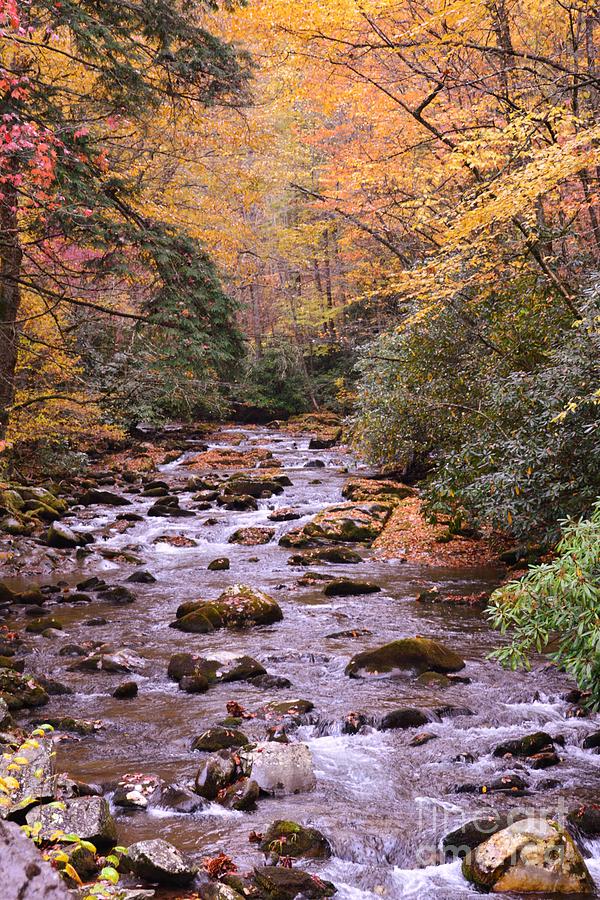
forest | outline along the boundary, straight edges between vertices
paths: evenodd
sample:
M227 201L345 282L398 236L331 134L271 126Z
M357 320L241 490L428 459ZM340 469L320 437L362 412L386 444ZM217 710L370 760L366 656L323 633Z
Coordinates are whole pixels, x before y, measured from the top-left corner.
M600 815L597 799L600 704L600 10L594 0L329 0L304 4L257 0L0 0L0 744L0 861L8 882L6 900L113 898L117 900L292 900L299 898L458 900L488 890L505 897L600 893Z

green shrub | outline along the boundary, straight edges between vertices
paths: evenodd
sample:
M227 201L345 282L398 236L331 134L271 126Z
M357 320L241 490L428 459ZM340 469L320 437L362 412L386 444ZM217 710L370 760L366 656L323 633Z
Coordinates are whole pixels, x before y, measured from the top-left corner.
M582 690L590 692L590 703L594 709L600 709L600 501L597 501L590 518L565 523L555 560L532 568L524 578L501 587L491 596L488 612L492 625L511 638L509 645L495 651L492 656L510 668L529 667L531 653L549 651L550 657L574 677Z

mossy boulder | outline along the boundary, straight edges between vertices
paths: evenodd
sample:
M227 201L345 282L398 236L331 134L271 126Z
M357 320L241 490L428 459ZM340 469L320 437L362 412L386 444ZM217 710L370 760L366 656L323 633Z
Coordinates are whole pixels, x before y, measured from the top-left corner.
M413 638L405 638L391 642L381 647L361 652L353 657L346 667L345 674L351 677L359 677L370 674L387 674L396 671L411 671L418 674L428 671L446 673L459 671L465 667L465 661L459 654L434 640L417 636Z
M551 736L547 732L539 731L517 739L505 741L494 748L493 755L496 757L502 757L508 755L527 758L535 756L540 753L554 750L554 742Z
M345 503L330 507L321 512L310 522L304 526L304 533L310 538L316 538L320 540L346 542L365 542L373 540L380 534L392 511L391 505L379 503L367 503L361 504Z
M395 503L399 501L416 495L415 489L403 483L384 478L365 478L351 477L346 482L342 490L342 494L345 499L356 502L375 501L390 503Z
M337 546L339 547L325 547L308 550L306 553L298 554L289 557L287 561L288 565L299 566L308 566L325 562L336 564L357 564L362 562L362 558L359 553L347 547Z
M226 557L218 557L210 562L206 568L210 571L220 571L229 570L230 566L230 560Z
M0 692L5 698L10 697L13 702L9 702L10 709L19 709L24 707L33 708L45 705L49 700L49 696L42 686L32 677L21 674L12 669L0 668Z
M284 489L282 485L275 480L268 477L260 477L234 476L224 485L222 492L222 496L227 497L233 495L238 495L251 496L257 499L270 497L274 494L281 494Z
M229 627L244 627L250 625L268 625L279 621L283 618L283 614L277 602L264 592L244 584L236 584L228 588L214 601L198 601L198 605L192 609L179 607L182 613L170 626L183 631L195 633L208 633L218 628Z
M463 864L463 873L466 879L481 889L498 893L587 894L593 892L593 883L584 861L571 836L556 821L535 817L521 820L498 832L466 855Z
M194 739L191 749L203 752L214 752L226 749L242 747L249 743L249 739L243 732L233 729L216 726L207 730Z
M329 842L321 832L316 829L304 826L290 820L277 820L271 824L263 836L260 848L263 853L287 857L321 859L329 858L331 854L331 848Z

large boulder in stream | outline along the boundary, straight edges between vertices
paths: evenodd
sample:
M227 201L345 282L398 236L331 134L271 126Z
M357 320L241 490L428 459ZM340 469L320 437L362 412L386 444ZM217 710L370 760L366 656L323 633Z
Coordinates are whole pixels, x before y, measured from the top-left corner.
M98 505L117 506L126 506L131 504L131 501L126 498L106 490L96 489L90 489L79 498L79 502L84 506Z
M102 797L88 796L53 802L42 806L37 806L28 813L26 819L28 825L39 828L39 836L44 840L50 840L58 832L62 832L66 835L76 834L80 839L89 841L99 848L113 847L117 840L117 830L107 800Z
M342 496L349 501L377 501L387 503L395 503L408 497L416 496L417 493L415 489L401 482L394 481L390 479L350 477L346 482L342 491Z
M391 505L379 503L365 503L361 504L343 503L328 508L320 513L310 522L305 525L303 529L304 534L309 538L328 541L353 542L364 542L373 540L379 535L386 523L392 511Z
M72 893L67 889L59 875L43 857L33 842L26 836L17 824L0 821L0 860L2 860L2 900L72 900Z
M262 545L270 542L275 534L275 529L266 527L247 527L238 529L228 538L228 543L237 544L245 546L253 546Z
M571 836L556 821L532 817L517 822L498 832L476 848L468 853L463 862L463 875L481 889L498 893L511 892L519 893L586 894L593 890L593 883L584 861Z
M265 793L276 794L294 794L313 790L316 785L316 780L311 753L307 745L302 743L283 744L276 742L266 742L258 745L250 751L243 754L243 758L250 771L251 777Z
M177 653L172 656L169 662L167 675L173 680L181 682L181 678L202 676L210 684L219 682L224 683L250 680L267 674L266 669L256 660L249 656L238 657L233 654L221 653L216 655L218 659L210 659L188 653Z
M197 866L180 852L175 846L161 839L138 841L127 848L127 865L135 875L149 882L171 887L184 887L193 881L199 870Z
M351 677L360 677L370 674L389 674L398 671L409 671L419 674L428 671L447 673L457 672L464 668L465 662L461 656L441 643L424 637L417 636L413 638L406 638L394 641L380 647L358 653L350 661L346 667L345 674Z
M215 726L203 732L193 740L191 749L196 751L205 752L215 752L221 750L233 748L238 748L246 745L250 742L248 737L242 732L233 728L227 728L220 726Z
M32 677L21 674L10 668L0 667L0 694L7 703L10 709L33 708L45 705L49 700L49 695L39 683Z
M251 625L270 625L283 619L283 614L277 602L264 592L244 584L237 584L227 588L215 601L198 601L188 605L186 612L175 620L170 627L183 631L195 633L208 633L222 627L243 627Z

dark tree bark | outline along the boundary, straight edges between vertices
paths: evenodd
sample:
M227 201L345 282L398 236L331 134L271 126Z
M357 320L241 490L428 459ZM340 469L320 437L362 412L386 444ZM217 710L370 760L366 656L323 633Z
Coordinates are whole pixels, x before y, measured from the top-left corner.
M8 180L3 187L3 194L0 200L0 439L5 438L10 409L14 399L15 377L19 337L18 317L20 302L20 280L22 257L18 229L18 196L15 188Z

